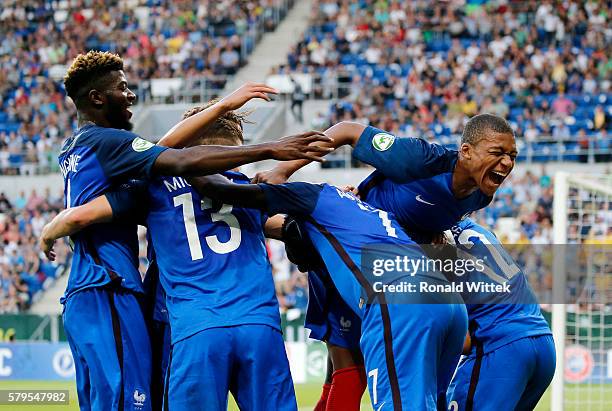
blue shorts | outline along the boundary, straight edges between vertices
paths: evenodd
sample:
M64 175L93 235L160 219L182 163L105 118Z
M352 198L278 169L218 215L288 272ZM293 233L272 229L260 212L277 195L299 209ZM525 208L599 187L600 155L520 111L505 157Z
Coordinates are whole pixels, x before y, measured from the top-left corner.
M361 331L361 320L344 301L331 281L326 281L327 273L319 273L311 271L308 273L309 289L309 298L304 327L311 330L309 337L313 339L326 342L347 349L359 349L359 342Z
M444 394L459 360L468 325L466 307L461 304L397 304L389 305L374 304L366 306L362 327L361 348L364 358L369 391L373 409L377 411L384 411L400 409L417 410L436 410L439 396Z
M520 339L507 344L485 354L477 343L471 354L462 358L447 393L448 410L497 411L506 409L519 410L533 410L552 380L555 371L556 359L554 341L550 334Z
M101 288L92 288L80 291L69 297L65 303L63 318L66 334L75 362L78 397L80 410L133 410L138 411L151 410L150 386L151 370L151 353L149 337L138 298L131 292L119 289Z
M206 329L173 344L170 360L165 400L172 411L203 409L208 411L227 410L228 392L231 391L240 409L247 410L285 410L296 411L297 407L292 379L281 332L267 325L241 325L237 326Z

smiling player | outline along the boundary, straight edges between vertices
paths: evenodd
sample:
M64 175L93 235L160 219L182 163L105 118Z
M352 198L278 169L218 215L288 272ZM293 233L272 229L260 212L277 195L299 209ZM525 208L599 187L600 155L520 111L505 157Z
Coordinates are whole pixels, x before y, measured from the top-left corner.
M98 224L74 236L74 253L67 288L62 301L65 307L63 317L67 337L75 362L80 409L124 410L133 406L131 398L138 398L139 407L147 411L151 406L149 387L151 371L149 341L139 301L143 291L138 265L136 225ZM246 163L268 158L286 159L305 158L316 159L317 147L309 147L310 142L323 140L321 135L292 138L283 141L242 147L202 146L179 150L156 146L128 131L132 128L130 107L137 98L129 88L123 69L123 62L119 56L105 52L90 51L75 58L64 79L66 91L77 107L79 129L64 142L58 159L64 180L65 204L67 208L83 204L129 178L147 178L154 174L175 175L200 175L229 169ZM194 137L209 120L231 108L221 104L212 110L183 121L165 137L165 144L172 145L179 140ZM254 88L252 96L268 99L266 93L275 91L268 87Z

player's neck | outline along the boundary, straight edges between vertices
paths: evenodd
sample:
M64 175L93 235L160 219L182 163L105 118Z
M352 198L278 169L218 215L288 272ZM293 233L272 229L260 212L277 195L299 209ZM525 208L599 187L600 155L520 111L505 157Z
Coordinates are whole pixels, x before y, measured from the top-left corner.
M461 199L466 198L478 189L478 185L472 178L469 172L465 167L463 163L459 157L454 170L452 177L452 190L453 194L456 198Z
M96 116L86 112L77 112L78 124L78 129L87 125L96 125L102 127L111 127L109 122L104 118L100 116Z

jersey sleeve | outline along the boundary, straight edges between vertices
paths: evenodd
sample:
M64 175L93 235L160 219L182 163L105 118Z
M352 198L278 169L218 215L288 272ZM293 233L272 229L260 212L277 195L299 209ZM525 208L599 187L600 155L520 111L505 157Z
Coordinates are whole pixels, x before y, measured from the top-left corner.
M313 212L316 206L321 191L323 187L321 185L301 182L288 183L277 185L267 184L263 183L259 184L265 195L268 208L268 215L282 214L301 215L307 215Z
M145 178L150 176L152 167L156 159L167 147L158 146L148 141L141 138L137 135L127 131L116 129L108 129L100 132L104 134L98 139L98 143L96 149L96 155L106 175L109 179L118 178Z
M121 185L118 189L110 191L105 194L113 212L113 220L120 220L125 221L129 220L141 224L143 221L148 209L147 204L147 187L145 182L138 180L133 180Z
M362 133L353 151L353 157L373 166L388 178L399 183L404 183L433 176L439 174L452 171L457 160L457 152L436 144L431 144L421 138L398 138L389 133L374 127L369 126Z

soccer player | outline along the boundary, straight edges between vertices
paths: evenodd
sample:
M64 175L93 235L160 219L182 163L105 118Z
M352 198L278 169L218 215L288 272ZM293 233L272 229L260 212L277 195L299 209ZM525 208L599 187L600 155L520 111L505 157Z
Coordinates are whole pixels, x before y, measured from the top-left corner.
M556 360L554 344L550 328L542 315L538 304L525 275L492 232L467 218L451 228L448 236L460 251L459 256L486 261L486 271L473 272L457 279L474 283L481 281L494 284L508 283L509 292L471 292L465 287L462 296L467 306L472 347L470 353L461 360L447 393L448 409L457 411L461 410L496 411L502 409L533 410L553 378Z
M481 114L470 118L464 129L459 150L451 150L418 138L397 138L386 131L352 122L342 122L327 129L324 133L333 139L333 143L321 143L335 148L345 145L354 146L353 157L377 169L358 186L359 196L374 207L393 212L415 241L425 244L431 243L431 235L448 229L465 215L488 205L494 194L514 167L517 152L514 134L510 126L503 118L490 114ZM274 183L283 183L296 171L310 161L298 160L279 164L273 170L258 174L256 181Z
M64 308L63 318L68 341L74 358L77 377L77 389L81 409L121 410L128 408L150 409L149 388L151 371L149 342L139 302L143 289L138 270L135 225L119 225L110 223L96 225L74 236L74 254L67 289L62 301ZM67 93L77 107L79 129L64 142L58 161L64 180L66 208L83 204L130 177L148 177L155 174L172 175L198 175L225 170L246 163L268 158L286 159L305 158L316 159L319 152L308 144L323 138L318 135L288 138L283 141L243 147L196 147L180 150L173 150L154 145L130 132L131 106L135 99L123 72L123 62L117 55L93 51L77 56L64 79ZM215 115L228 109L225 103L210 111L184 121L165 138L170 143L193 136ZM256 88L250 91L262 98L269 89Z
M313 320L305 324L310 330L309 338L325 342L329 354L326 377L321 397L315 407L314 411L352 410L360 410L361 398L367 386L367 379L359 346L361 330L361 321L340 296L322 260L310 242L304 239L298 224L294 219L287 217L285 224L285 234L283 238L289 259L296 264L300 270L308 272L309 296L306 317ZM293 226L296 231L293 235Z
M195 404L205 404L208 410L226 409L228 394L230 390L243 410L296 409L294 391L281 333L278 303L275 296L272 276L263 239L263 228L267 218L258 210L235 208L226 205L216 204L192 191L183 179L176 177L159 177L150 180L144 197L128 185L125 189L107 193L85 205L61 212L43 231L42 242L46 252L56 238L72 234L88 225L113 218L139 220L142 213L147 215L148 234L156 256L147 274L154 274L157 267L166 295L173 348L167 376L167 402L170 409L192 409ZM229 111L202 131L196 143L242 145L241 116ZM244 184L249 183L249 178L237 172L225 172L228 176ZM158 323L156 329L163 328L162 303L156 305ZM196 115L205 108L199 107L185 113L185 119Z
M264 209L271 214L286 213L297 219L318 253L332 282L345 303L361 321L360 348L363 354L373 408L377 410L401 410L404 406L422 410L435 410L437 405L438 381L449 381L461 352L467 324L464 305L460 299L435 300L431 295L417 301L426 304L388 304L386 294L375 290L364 274L362 263L362 249L373 244L409 247L403 251L413 259L424 258L421 250L403 231L392 214L374 208L348 193L327 184L291 183L280 185L240 185L213 176L191 179L194 188L218 200L240 206ZM440 284L447 284L447 280L439 273L416 273L417 278L425 278ZM406 277L407 273L397 273L385 279L385 284L401 283Z
M503 118L489 114L481 114L470 119L464 128L460 149L456 151L415 138L398 138L383 130L345 121L331 127L324 133L334 139L332 146L353 145L353 157L377 168L358 188L359 196L373 206L393 213L413 240L421 244L429 244L434 234L448 229L465 215L488 205L493 195L513 168L517 153L513 130ZM255 180L276 183L285 182L294 172L309 162L299 160L280 164L272 170L258 175ZM311 328L322 321L337 323L326 318L334 316L334 303L311 300L308 304L317 303L328 308L325 318L317 318L313 313L322 312L321 308L308 310L305 327ZM444 403L445 389L440 392L440 402ZM449 381L439 383L440 386L448 385ZM349 391L348 396L354 395L356 391Z

